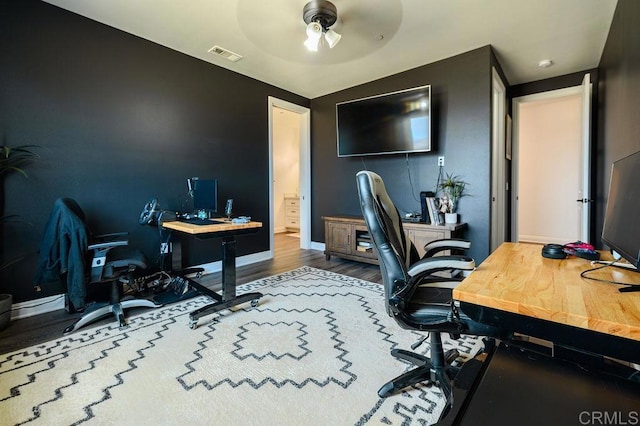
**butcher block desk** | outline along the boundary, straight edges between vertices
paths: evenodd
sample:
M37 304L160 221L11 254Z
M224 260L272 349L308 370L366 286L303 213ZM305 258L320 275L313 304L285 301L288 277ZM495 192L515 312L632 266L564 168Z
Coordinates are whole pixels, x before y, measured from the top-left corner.
M222 238L222 291L221 295L190 279L189 284L200 293L212 298L217 301L189 313L190 328L196 328L198 319L203 316L216 312L250 301L252 306L256 306L262 295L261 293L247 293L236 297L236 255L235 236L256 233L262 226L261 222L250 221L246 223L234 223L222 220L211 220L211 224L203 225L177 221L164 222L162 226L170 231L188 234L201 239Z
M542 245L521 243L504 243L483 262L453 292L453 298L460 302L460 309L476 321L498 326L507 326L520 333L553 342L555 351L559 353L566 349L591 354L604 355L640 364L640 293L621 293L617 290L622 286L581 278L581 272L596 267L584 259L573 257L561 260L544 258L541 254ZM631 283L639 283L640 273L613 267L607 267L597 271L589 272L588 276L600 279ZM601 253L603 260L607 260L608 253Z

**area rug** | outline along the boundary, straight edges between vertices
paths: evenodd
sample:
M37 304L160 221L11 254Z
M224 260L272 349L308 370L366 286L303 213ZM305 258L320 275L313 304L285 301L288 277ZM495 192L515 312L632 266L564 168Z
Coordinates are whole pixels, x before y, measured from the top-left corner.
M309 267L302 268L240 286L237 293L259 291L265 294L257 308L248 304L201 318L196 329L189 329L188 313L211 301L203 296L141 313L128 319L129 326L121 329L114 324L86 328L43 344L0 356L0 424L70 425L83 424L153 425L178 424L203 425L339 425L385 424L390 425L432 424L437 421L446 401L436 386L420 385L388 398L380 399L376 394L380 386L410 367L388 354L393 347L408 348L423 335L402 329L385 312L381 285ZM455 347L467 357L474 356L482 347L481 339L463 337L456 341L445 339L446 348ZM426 342L418 349L428 354Z

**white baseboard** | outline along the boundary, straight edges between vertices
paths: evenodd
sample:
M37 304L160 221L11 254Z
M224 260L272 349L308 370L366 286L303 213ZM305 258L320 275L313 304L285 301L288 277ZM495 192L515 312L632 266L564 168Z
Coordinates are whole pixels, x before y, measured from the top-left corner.
M546 244L553 243L563 245L568 242L575 241L575 239L572 240L570 237L556 237L533 235L518 235L518 242L529 243L542 244Z
M268 260L272 257L269 251L261 252L243 256L236 258L236 267L244 266L263 261ZM220 272L222 269L222 263L223 262L219 261L209 263L195 266L193 267L203 268L205 269L204 274L208 274L216 272Z
M64 309L64 294L59 294L42 298L13 304L12 307L11 320L29 317L57 310Z
M312 241L311 243L311 247L310 248L314 250L318 250L324 252L325 250L325 243L316 242Z

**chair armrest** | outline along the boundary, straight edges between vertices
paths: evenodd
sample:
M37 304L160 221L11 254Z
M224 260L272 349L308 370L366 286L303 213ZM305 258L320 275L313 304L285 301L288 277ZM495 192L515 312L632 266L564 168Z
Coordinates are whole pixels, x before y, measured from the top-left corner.
M93 240L119 240L128 238L129 234L128 232L119 232L115 233L110 233L93 236Z
M443 288L454 289L462 282L463 278L457 277L445 277L435 276L423 280L419 283L418 287L428 287Z
M390 296L388 300L388 305L392 312L397 313L404 311L405 307L405 301L411 298L418 285L422 284L425 278L429 278L427 284L435 287L452 288L458 284L459 280L455 278L440 277L434 274L441 271L458 270L466 270L470 271L475 269L475 262L472 258L465 256L440 256L436 257L423 259L410 266L407 272L410 277L409 281L399 280L394 281L394 292Z
M432 257L436 254L443 251L448 250L465 250L470 248L471 242L467 240L452 238L454 239L440 239L432 241L424 245L425 254L422 258Z
M119 233L112 233L99 235L92 238L91 244L87 245L89 250L102 250L120 246L126 246L129 244L128 237L128 232L121 232Z
M454 270L461 271L471 271L475 269L475 262L473 258L466 256L453 255L451 256L440 256L424 258L410 266L407 273L412 277L410 281L420 281L426 276L432 275L437 272ZM442 279L446 281L448 279L444 278Z

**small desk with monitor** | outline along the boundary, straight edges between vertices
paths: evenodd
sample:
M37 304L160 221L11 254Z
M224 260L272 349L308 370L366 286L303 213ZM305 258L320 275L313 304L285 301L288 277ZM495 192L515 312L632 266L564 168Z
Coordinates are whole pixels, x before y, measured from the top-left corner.
M162 223L162 227L171 231L172 235L178 233L182 236L193 236L200 239L222 238L222 291L221 295L190 279L189 284L200 293L212 298L217 301L194 311L189 314L191 329L195 328L200 317L247 302L251 301L252 306L256 306L262 294L258 293L248 293L236 297L236 254L235 237L255 233L263 226L261 222L250 221L246 223L236 223L219 219L212 219L210 224L196 224L179 221L170 221Z

